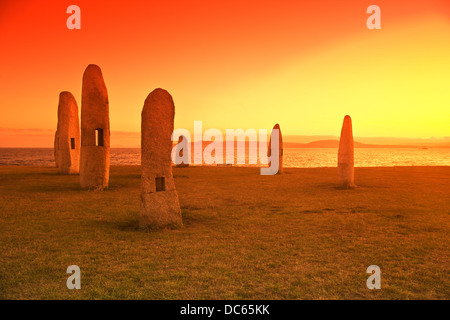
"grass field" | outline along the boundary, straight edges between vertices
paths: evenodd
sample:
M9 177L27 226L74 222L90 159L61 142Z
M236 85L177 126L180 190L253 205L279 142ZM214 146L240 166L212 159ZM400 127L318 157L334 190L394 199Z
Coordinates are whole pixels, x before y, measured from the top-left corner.
M352 190L337 189L337 168L305 169L285 169L285 175L261 176L257 168L219 168L207 167L173 168L174 175L181 205L184 225L180 230L138 231L140 196L140 168L136 166L111 167L110 189L100 192L79 190L79 176L64 176L56 174L56 168L18 167L0 166L0 298L7 299L450 299L448 269L450 262L450 167L355 168L355 181L359 188ZM377 264L381 269L381 290L369 290L366 286L366 267ZM66 268L74 264L81 267L81 290L68 290Z

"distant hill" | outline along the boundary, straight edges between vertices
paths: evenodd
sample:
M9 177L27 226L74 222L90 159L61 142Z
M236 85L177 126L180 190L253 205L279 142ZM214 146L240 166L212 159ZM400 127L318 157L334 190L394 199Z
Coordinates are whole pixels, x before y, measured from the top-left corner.
M320 140L307 143L288 142L284 142L283 145L284 148L339 148L339 140L329 140ZM368 144L355 141L353 146L356 148L428 148L437 147L446 148L450 148L450 145L423 146L405 145L400 145L378 144ZM203 141L202 146L203 149L212 142L209 141ZM247 149L250 142L246 141L245 145ZM225 151L226 148L226 142L223 142L223 147ZM235 141L234 145L237 146L237 142ZM191 148L194 147L192 142ZM176 145L175 141L173 145Z
M305 143L285 142L284 145L285 148L339 148L339 140L320 140L318 141L314 141L309 143ZM389 145L367 144L355 141L353 146L356 148L420 148L420 146L402 145Z

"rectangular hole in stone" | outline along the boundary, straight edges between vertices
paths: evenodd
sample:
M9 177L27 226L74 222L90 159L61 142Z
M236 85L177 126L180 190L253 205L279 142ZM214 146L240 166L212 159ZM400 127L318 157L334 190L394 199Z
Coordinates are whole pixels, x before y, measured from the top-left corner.
M75 149L75 138L71 138L71 149Z
M156 177L155 180L156 188L156 192L163 191L165 191L165 178L163 177Z
M103 129L96 129L95 134L95 138L96 146L104 146Z

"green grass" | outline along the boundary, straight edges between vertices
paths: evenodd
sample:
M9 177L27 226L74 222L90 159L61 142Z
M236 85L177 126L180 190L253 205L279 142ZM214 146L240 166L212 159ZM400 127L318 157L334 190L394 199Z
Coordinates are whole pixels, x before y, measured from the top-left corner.
M357 189L345 191L336 187L337 173L335 168L307 169L285 169L285 175L261 176L258 168L220 168L194 167L173 169L181 206L184 226L180 229L145 232L138 229L140 190L140 168L136 166L111 167L110 189L104 191L90 192L79 189L79 176L59 176L54 168L20 167L0 166L0 298L7 299L450 299L450 284L448 277L449 255L450 167L355 168ZM382 290L366 289L366 268L371 264L379 265L382 273ZM68 290L66 268L73 264L80 266L82 274L82 290Z

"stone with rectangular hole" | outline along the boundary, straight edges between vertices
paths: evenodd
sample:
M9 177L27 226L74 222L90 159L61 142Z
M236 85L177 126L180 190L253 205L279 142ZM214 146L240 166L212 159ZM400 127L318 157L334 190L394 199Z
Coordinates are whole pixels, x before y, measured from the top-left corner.
M102 189L107 187L109 182L110 156L110 133L109 110L109 105L107 89L103 79L102 71L98 66L90 64L86 69L83 76L82 91L81 116L81 150L80 173L80 183L82 188L97 189Z
M141 117L141 143L142 179L141 204L139 224L141 228L155 228L176 227L182 225L182 219L179 201L173 177L171 156L172 148L172 142L171 138L174 127L174 123L175 107L171 96L166 90L160 89L156 89L150 93L145 101Z
M156 191L156 192L163 191L165 191L165 178L163 177L157 177L156 179L155 177Z
M59 96L57 132L55 136L55 152L58 170L59 174L75 174L79 173L80 145L80 133L78 111L78 107L74 96L69 92L61 92Z

